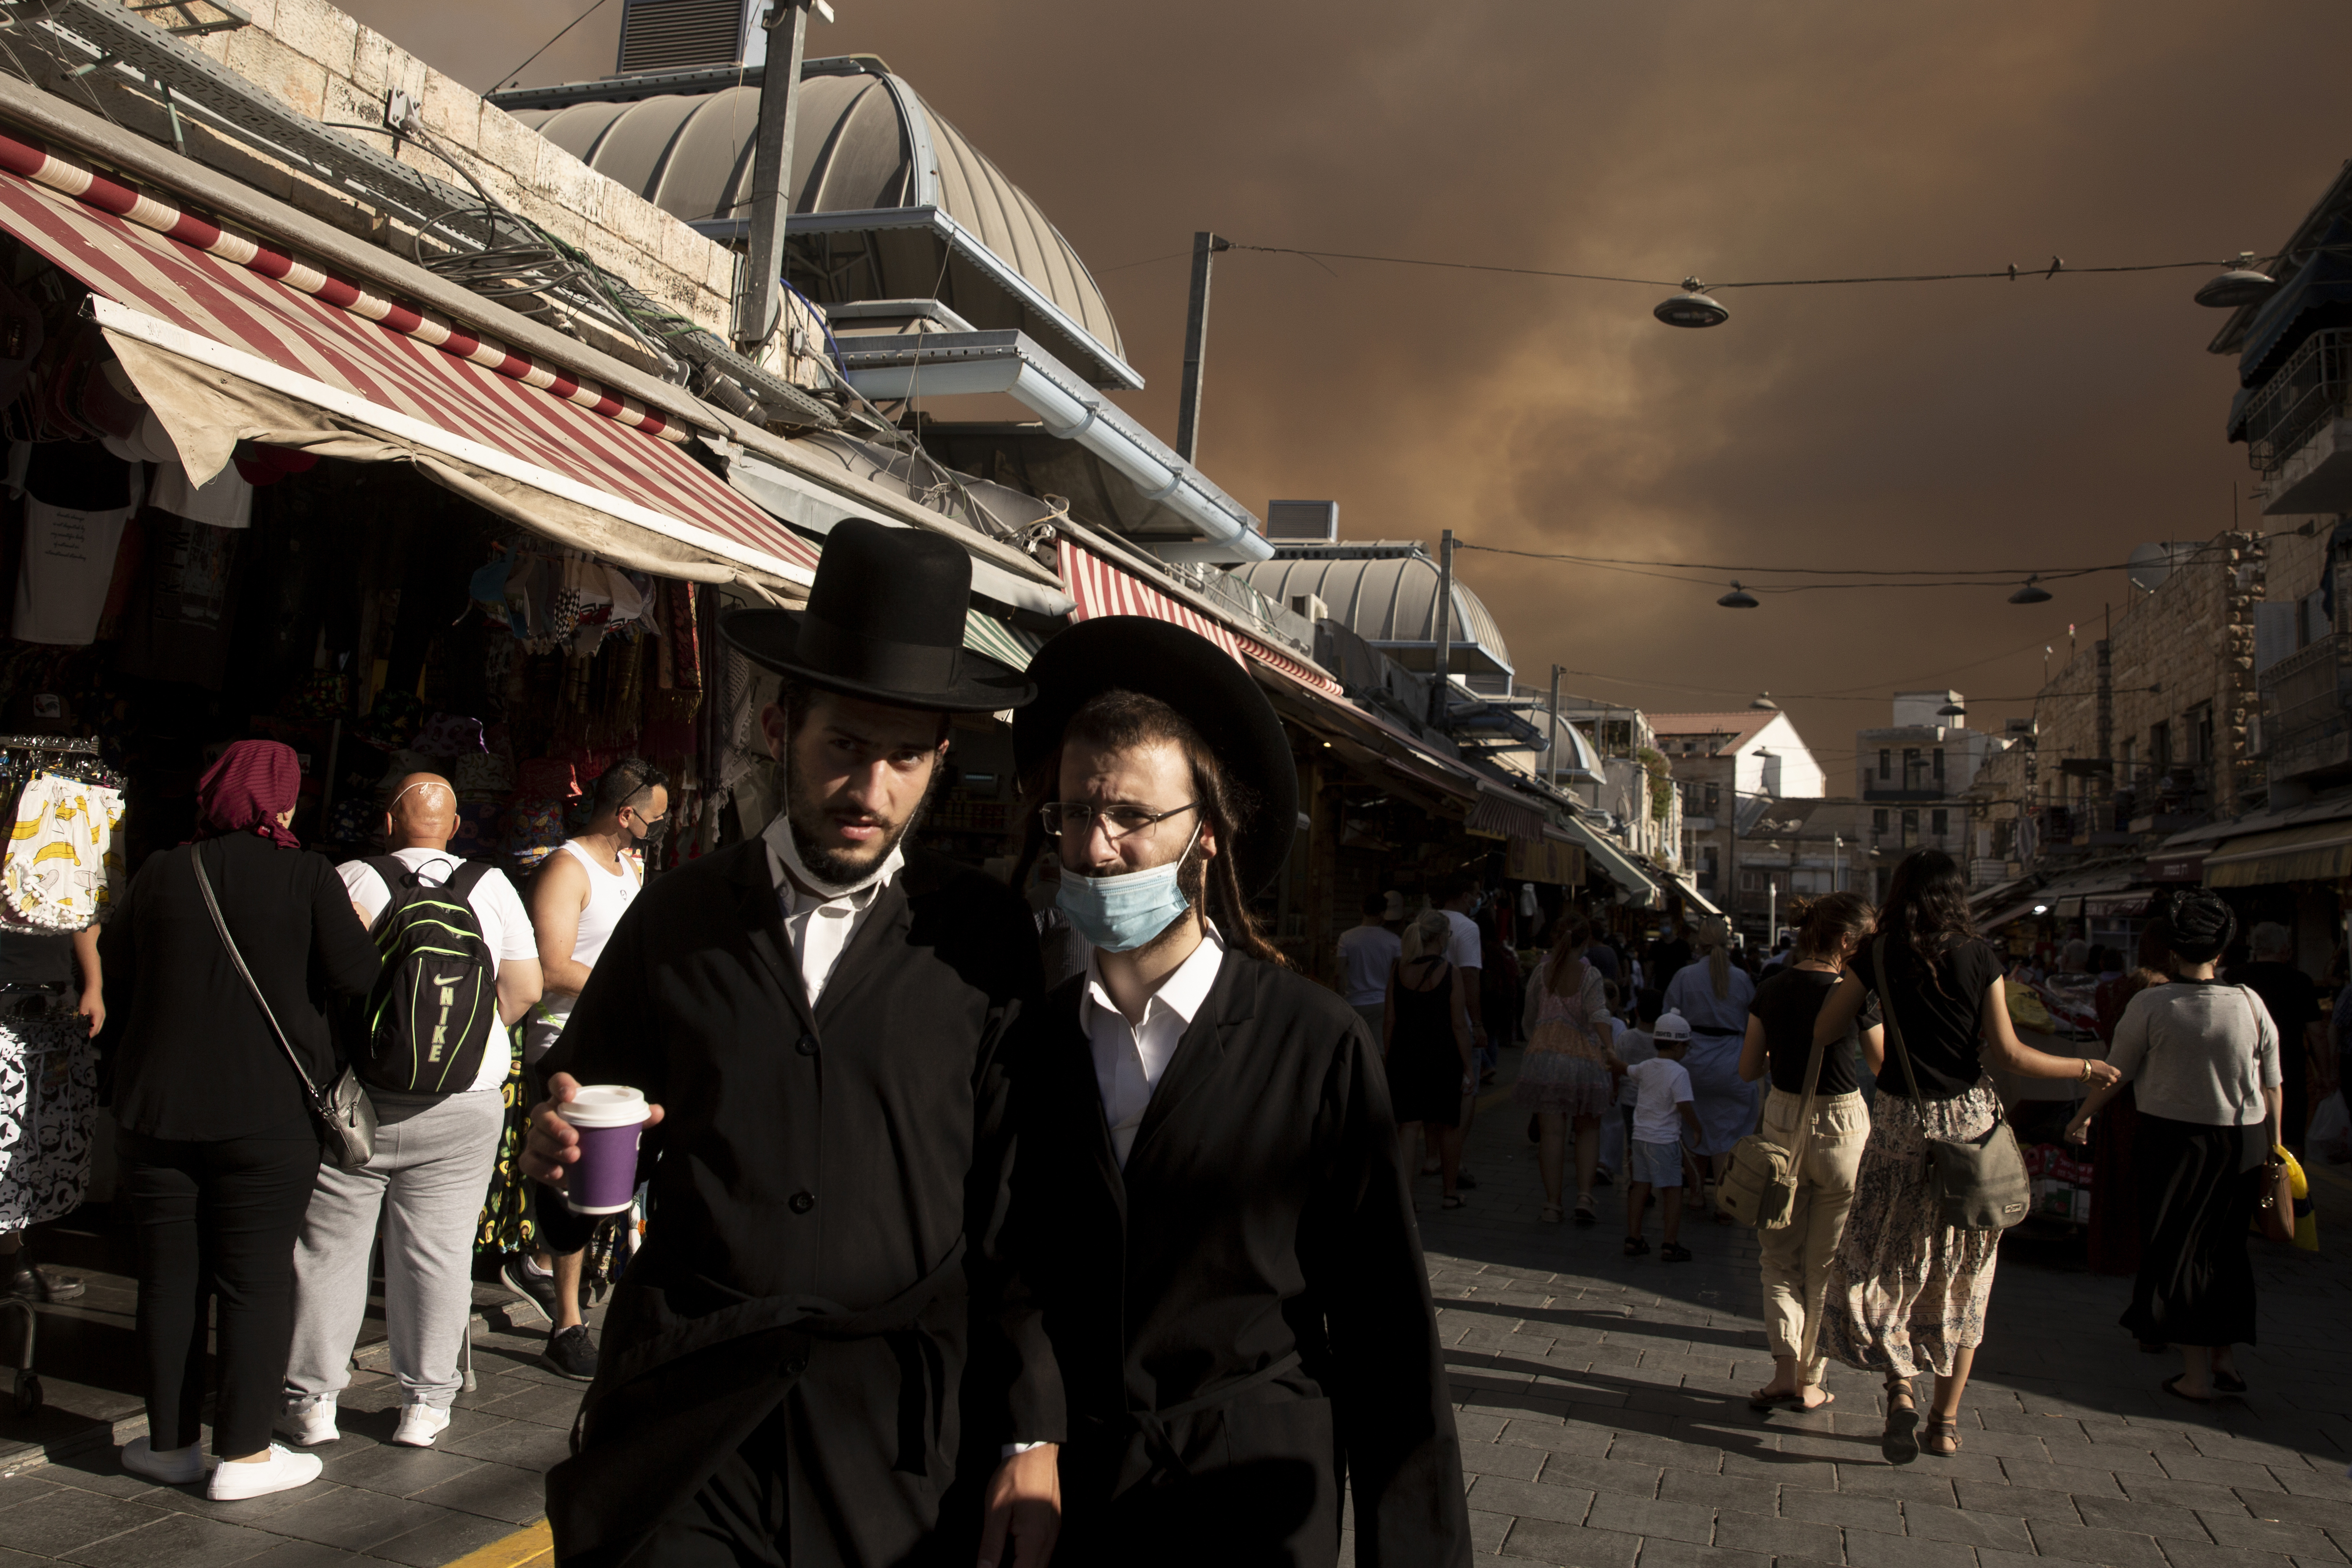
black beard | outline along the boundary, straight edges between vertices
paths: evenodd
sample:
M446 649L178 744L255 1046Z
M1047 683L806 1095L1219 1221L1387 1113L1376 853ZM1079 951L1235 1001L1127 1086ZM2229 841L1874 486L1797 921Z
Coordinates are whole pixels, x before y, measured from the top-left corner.
M919 826L944 779L945 768L935 764L924 794L904 821L877 843L857 851L824 849L814 844L803 824L803 818L824 820L824 804L803 792L804 787L796 774L788 774L787 825L803 865L812 875L836 887L855 883L867 875Z

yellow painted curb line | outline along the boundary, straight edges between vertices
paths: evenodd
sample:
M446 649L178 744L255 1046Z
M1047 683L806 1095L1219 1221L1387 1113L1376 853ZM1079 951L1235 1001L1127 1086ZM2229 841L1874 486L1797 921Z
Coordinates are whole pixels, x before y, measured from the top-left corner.
M555 1561L550 1523L542 1520L509 1536L479 1548L448 1564L446 1568L551 1568Z

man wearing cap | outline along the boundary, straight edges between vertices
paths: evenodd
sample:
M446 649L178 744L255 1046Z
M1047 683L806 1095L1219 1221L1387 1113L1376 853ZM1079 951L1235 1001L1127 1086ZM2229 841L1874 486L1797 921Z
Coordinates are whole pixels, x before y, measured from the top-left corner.
M1083 972L1055 989L1020 1030L1020 1156L1013 1188L1014 1255L1041 1305L1067 1397L1071 1433L1062 1450L1065 1562L1083 1564L1336 1563L1342 1482L1349 1489L1359 1561L1442 1568L1468 1563L1471 1546L1447 1377L1378 1047L1345 1000L1290 970L1260 932L1248 905L1281 870L1296 827L1297 764L1274 709L1238 662L1194 632L1155 620L1108 616L1060 632L1032 664L1041 700L1014 717L1020 777L1041 791L1036 843L1059 858L1058 905L1087 946Z
M762 718L786 804L764 832L662 876L624 913L549 1058L550 1100L534 1108L527 1168L556 1186L579 1152L561 1110L585 1083L632 1085L656 1104L640 1155L654 1209L647 1240L613 1296L597 1375L583 1403L574 1456L549 1474L549 1512L561 1563L698 1568L702 1565L971 1563L1041 1566L1054 1541L1064 1400L1040 1323L1012 1287L1000 1248L1012 1151L1003 1036L1040 986L1026 906L1000 884L904 844L943 768L950 715L1021 706L1034 691L1018 673L962 651L970 558L945 538L851 519L829 534L805 612L740 611L720 622L732 646L785 680ZM541 1212L560 1230L566 1211L551 1202Z

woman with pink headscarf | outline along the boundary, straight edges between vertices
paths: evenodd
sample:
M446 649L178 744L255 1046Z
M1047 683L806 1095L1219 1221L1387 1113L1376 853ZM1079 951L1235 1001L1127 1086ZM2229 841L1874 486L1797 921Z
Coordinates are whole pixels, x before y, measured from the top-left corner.
M110 983L122 986L101 1040L110 1074L121 1161L121 1186L135 1217L139 1266L137 1334L145 1373L149 1433L124 1448L124 1468L168 1485L205 1480L213 1499L255 1498L315 1479L321 1461L270 1443L291 1333L291 1255L320 1163L320 1140L302 1083L217 932L195 879L199 857L237 949L314 1082L331 1083L340 1071L320 988L362 997L379 972L378 956L329 859L303 852L290 827L300 779L295 753L274 740L233 743L200 780L195 840L147 859L109 919L100 943ZM212 1459L197 1449L208 1301L217 1299L218 1391Z

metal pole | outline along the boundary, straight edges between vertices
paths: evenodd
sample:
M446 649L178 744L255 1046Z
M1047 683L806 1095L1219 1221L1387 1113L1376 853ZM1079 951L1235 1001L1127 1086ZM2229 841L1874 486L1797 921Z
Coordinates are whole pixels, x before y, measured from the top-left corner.
M772 42L763 77L752 173L753 202L742 286L739 295L734 331L739 351L756 361L780 314L785 227L791 206L790 183L808 12L811 0L775 0L763 25L772 33L789 30L789 45L780 60Z
M1550 672L1550 687L1549 709L1550 719L1547 740L1547 782L1557 789L1557 748L1559 724L1558 705L1560 679L1564 667L1553 664Z
M1452 577L1454 543L1453 531L1448 529L1442 532L1437 598L1433 612L1433 637L1434 648L1433 678L1429 722L1433 727L1444 731L1449 724L1449 673L1451 643Z
M1198 434L1206 329L1210 299L1213 254L1231 248L1229 242L1203 230L1194 235L1175 450L1185 462L1194 464Z

